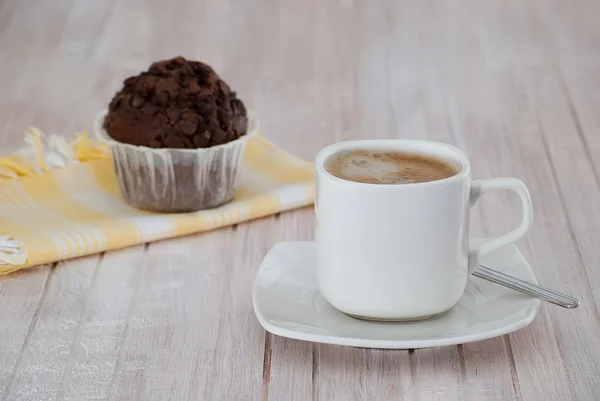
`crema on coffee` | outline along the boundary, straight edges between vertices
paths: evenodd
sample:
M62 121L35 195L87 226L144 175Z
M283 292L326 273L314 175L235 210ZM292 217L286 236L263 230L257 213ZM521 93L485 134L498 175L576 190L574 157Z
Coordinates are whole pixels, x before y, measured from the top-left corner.
M454 167L446 162L430 156L397 151L384 151L357 150L346 153L333 155L325 162L325 169L331 174L342 179L356 182L374 184L402 184L419 183L440 180L456 175L459 171Z

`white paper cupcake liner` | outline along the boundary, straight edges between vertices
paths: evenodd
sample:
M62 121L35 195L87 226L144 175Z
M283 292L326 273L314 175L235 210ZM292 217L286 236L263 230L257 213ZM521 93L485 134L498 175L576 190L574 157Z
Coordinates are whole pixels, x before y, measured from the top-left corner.
M231 201L234 195L240 168L247 140L257 132L257 120L248 112L248 127L247 134L233 141L208 148L186 149L153 148L122 143L111 138L102 127L107 111L103 110L96 119L94 128L96 136L110 145L115 170L121 193L125 201L134 207L155 212L187 212L216 207Z

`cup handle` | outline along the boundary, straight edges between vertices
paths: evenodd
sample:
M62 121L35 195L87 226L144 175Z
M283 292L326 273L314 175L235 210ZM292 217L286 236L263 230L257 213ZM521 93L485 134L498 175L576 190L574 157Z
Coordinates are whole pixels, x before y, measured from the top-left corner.
M469 274L474 271L479 261L486 255L492 251L512 243L523 237L528 231L532 224L532 203L528 189L522 181L515 178L494 178L488 179L476 180L472 182L470 197L470 206L473 207L482 195L491 190L506 189L516 192L520 196L522 207L522 220L519 226L513 230L501 236L477 245L469 244Z

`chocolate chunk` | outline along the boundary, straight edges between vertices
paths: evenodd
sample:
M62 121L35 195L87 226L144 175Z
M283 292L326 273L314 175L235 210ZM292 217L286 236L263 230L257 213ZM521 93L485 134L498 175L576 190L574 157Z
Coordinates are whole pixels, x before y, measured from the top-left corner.
M247 120L235 120L233 130L237 133L242 133L247 132Z
M246 134L247 121L246 110L243 104L225 82L221 80L211 67L201 62L187 60L181 56L173 59L153 63L148 70L136 76L127 78L124 82L123 87L114 97L109 106L109 111L104 123L104 127L109 135L117 141L145 146L157 147L157 141L164 147L186 148L207 147L228 142Z
M171 77L169 77L158 81L155 86L154 91L156 93L166 92L171 99L177 97L179 90L179 85L175 79Z
M214 104L212 104L204 102L199 102L196 104L196 108L200 114L207 116L212 115L216 107Z
M188 82L187 91L192 94L195 94L199 92L201 88L200 87L196 79L192 79L192 80Z
M174 127L174 128L178 133L182 133L189 136L193 135L196 129L197 125L196 121L194 120L180 120Z
M208 147L210 139L210 135L207 130L202 133L198 134L193 137L193 142L196 147L200 148L204 148Z
M166 110L166 115L168 119L170 125L175 125L179 120L181 115L181 111L174 107L170 108Z
M158 140L157 139L153 139L151 140L150 141L149 146L153 148L160 148L162 147L162 143Z
M159 108L151 103L147 102L145 103L144 103L140 110L140 113L146 116L152 116L156 115L159 111Z
M157 78L153 76L145 76L136 81L133 81L133 85L135 85L135 90L139 93L146 95L150 94L154 87L155 87L157 80Z
M131 102L131 106L135 108L140 108L144 103L145 102L143 98L137 95L135 95L132 100Z
M169 96L168 92L164 91L160 92L156 95L156 104L159 106L164 107L168 105L169 100Z
M186 146L186 141L180 136L171 136L166 139L166 142L169 148L185 148Z

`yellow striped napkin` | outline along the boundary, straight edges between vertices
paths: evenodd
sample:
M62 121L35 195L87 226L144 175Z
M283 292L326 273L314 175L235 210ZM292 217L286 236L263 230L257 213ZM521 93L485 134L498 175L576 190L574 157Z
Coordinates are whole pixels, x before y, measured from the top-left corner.
M18 152L0 159L0 274L6 274L23 268L176 236L209 230L312 204L314 198L313 181L314 166L281 150L259 135L248 140L239 183L233 202L215 209L184 214L156 214L136 209L126 204L121 198L107 146L82 134L69 141L57 136L46 136L35 129L25 137L26 146Z

